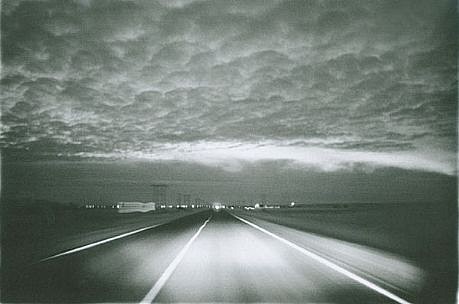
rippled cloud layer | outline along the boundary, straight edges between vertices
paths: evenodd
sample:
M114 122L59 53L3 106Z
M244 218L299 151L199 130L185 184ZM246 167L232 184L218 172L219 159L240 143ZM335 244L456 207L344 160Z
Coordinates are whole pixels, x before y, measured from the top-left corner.
M456 169L457 73L456 67L457 41L456 8L452 1L187 1L2 1L2 145L9 149L58 156L145 158L154 160L169 159L223 165L266 160L284 160L328 170L333 170L362 163L372 166L390 166L454 174ZM193 146L191 152L181 147Z

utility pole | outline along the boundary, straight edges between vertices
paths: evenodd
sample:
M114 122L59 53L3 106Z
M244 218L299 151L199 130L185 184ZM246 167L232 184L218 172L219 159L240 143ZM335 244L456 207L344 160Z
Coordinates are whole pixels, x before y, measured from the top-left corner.
M167 195L168 184L153 184L150 186L152 186L154 190L154 194L153 201L155 201L155 197L160 203L166 203Z

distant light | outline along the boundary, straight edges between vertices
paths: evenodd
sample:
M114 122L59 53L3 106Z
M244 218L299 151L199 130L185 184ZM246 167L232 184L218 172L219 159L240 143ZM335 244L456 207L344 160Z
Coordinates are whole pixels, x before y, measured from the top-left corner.
M217 211L224 208L225 206L219 202L215 202L212 204L212 208L213 208Z
M291 202L290 205L292 207L296 206L295 205L295 202Z

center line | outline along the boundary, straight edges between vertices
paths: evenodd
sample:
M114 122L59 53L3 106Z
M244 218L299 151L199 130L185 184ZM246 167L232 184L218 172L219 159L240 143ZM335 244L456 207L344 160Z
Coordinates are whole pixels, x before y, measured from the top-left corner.
M169 265L151 289L141 301L140 303L151 303L156 297L162 288L173 273L194 241L198 236L206 225L211 220L212 216L210 216L187 243L180 252L175 258Z

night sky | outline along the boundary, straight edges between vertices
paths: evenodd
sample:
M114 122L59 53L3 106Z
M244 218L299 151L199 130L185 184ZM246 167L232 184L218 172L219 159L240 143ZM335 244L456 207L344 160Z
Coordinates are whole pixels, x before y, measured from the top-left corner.
M79 202L89 199L118 200L110 189L123 189L124 199L147 199L150 181L171 183L171 197L184 192L212 199L257 199L266 194L274 200L338 201L344 196L349 201L428 199L454 199L457 149L457 11L455 1L222 1L179 0L175 1L2 1L2 125L3 191L12 196ZM398 187L393 178L401 177L405 186ZM106 190L94 188L99 182ZM380 196L388 191L396 194Z

